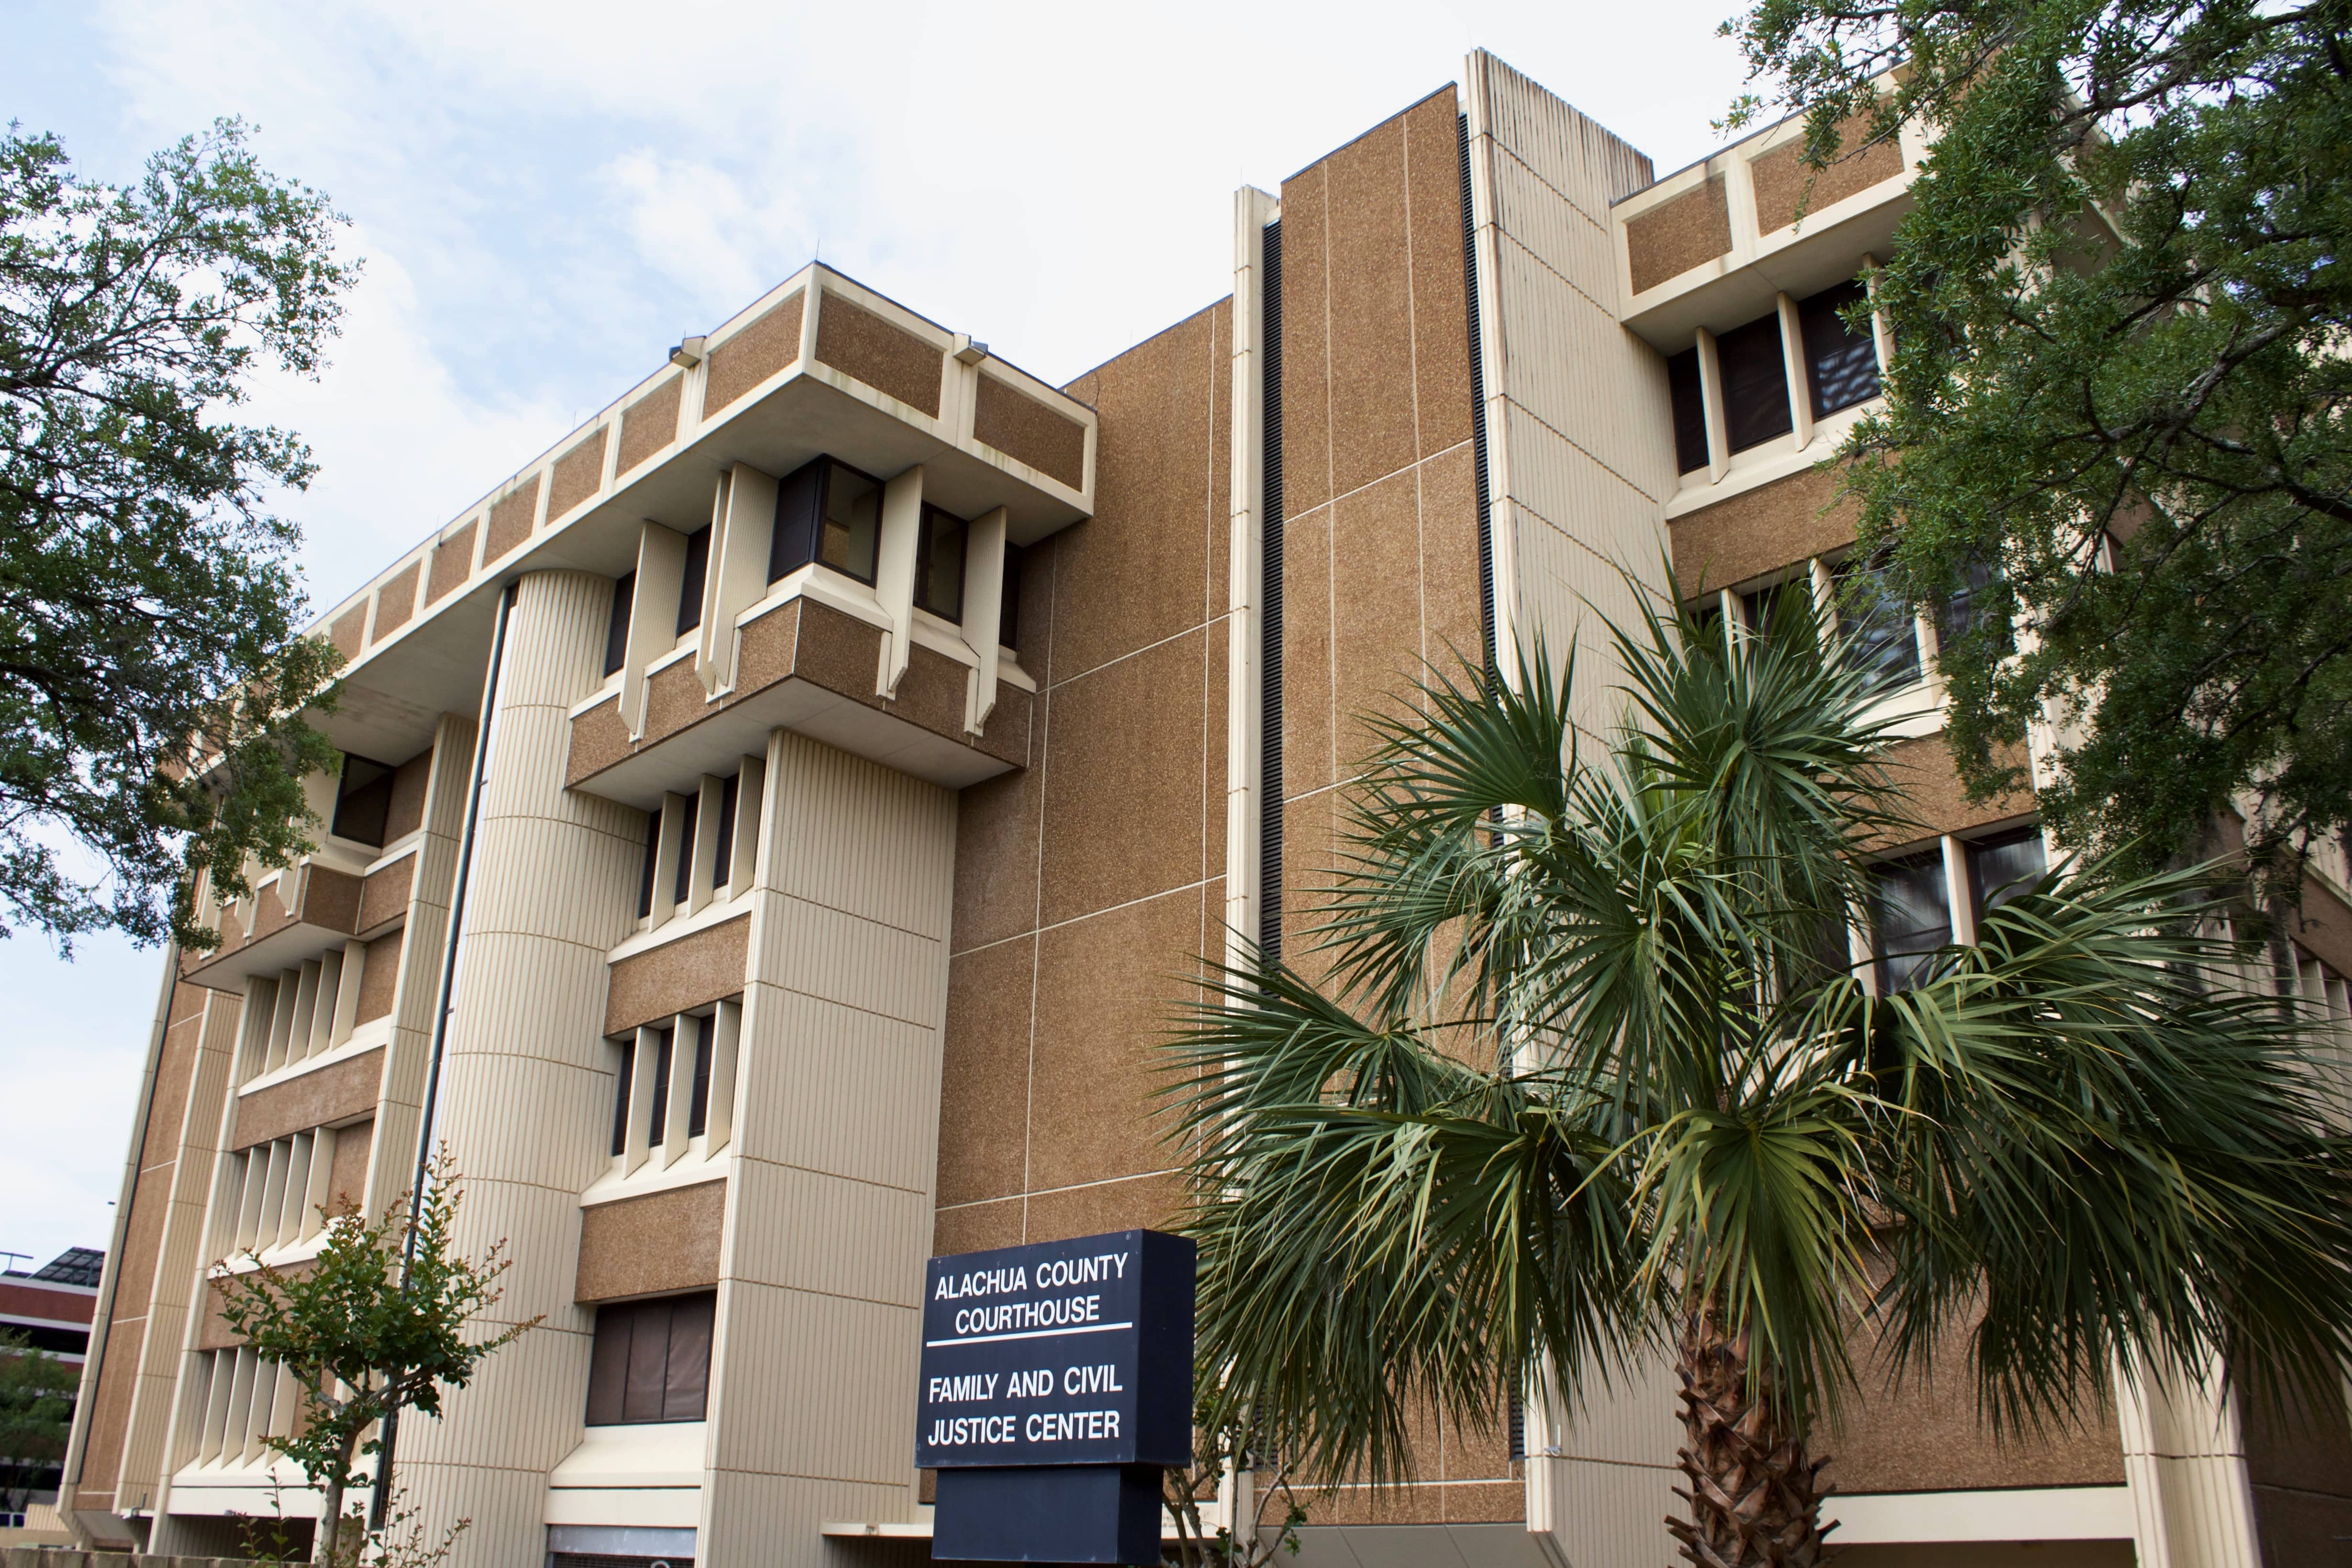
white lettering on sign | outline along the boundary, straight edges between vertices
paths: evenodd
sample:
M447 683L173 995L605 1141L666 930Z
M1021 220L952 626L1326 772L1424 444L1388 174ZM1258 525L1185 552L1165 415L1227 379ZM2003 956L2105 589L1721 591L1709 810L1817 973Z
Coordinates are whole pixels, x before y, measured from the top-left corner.
M934 1300L953 1300L974 1296L1009 1293L1027 1289L1029 1286L1025 1266L1017 1265L1011 1268L973 1271L959 1276L941 1275L935 1290Z
M985 1334L1095 1323L1100 1321L1101 1296L1092 1294L959 1310L953 1317L953 1330L958 1335Z
M1113 1410L1101 1410L1031 1413L1023 1422L1022 1436L1028 1442L1040 1442L1117 1439L1119 1436L1120 1412Z
M1053 1393L1054 1376L1049 1369L1039 1368L1029 1372L1018 1372L1012 1373L1007 1383L1006 1394L1007 1398L1028 1398L1047 1396Z
M1068 1368L1063 1376L1063 1393L1073 1394L1086 1393L1125 1392L1117 1376L1117 1366L1109 1364Z
M934 1418L929 1441L934 1448L991 1444L1009 1444L1016 1441L1016 1424L1013 1415L1001 1415Z
M927 1399L928 1403L947 1403L992 1400L996 1395L995 1389L1001 1373L929 1377Z

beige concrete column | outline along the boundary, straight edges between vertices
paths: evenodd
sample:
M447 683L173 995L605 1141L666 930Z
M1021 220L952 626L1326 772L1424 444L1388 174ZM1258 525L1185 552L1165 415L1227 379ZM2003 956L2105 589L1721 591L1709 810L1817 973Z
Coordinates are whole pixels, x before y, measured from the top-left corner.
M2255 1533L2253 1501L2235 1402L2221 1387L2219 1358L2194 1374L2171 1364L2147 1370L2136 1383L2116 1379L2117 1409L2136 1524L2136 1560L2141 1568L2260 1568L2264 1561Z
M455 1231L457 1247L476 1258L502 1238L513 1261L490 1321L508 1324L544 1314L542 1324L485 1362L472 1386L447 1398L441 1421L412 1417L402 1427L395 1479L434 1537L461 1515L475 1521L457 1546L453 1568L500 1568L541 1558L546 1473L579 1440L593 1313L573 1304L579 1227L578 1194L607 1166L611 1083L602 1037L606 952L633 929L643 819L626 808L563 789L570 706L599 684L611 584L588 574L548 571L521 577L509 622L460 930L457 971L439 1089L438 1131L463 1174L464 1205Z
M957 805L952 793L791 732L772 734L734 1107L732 1198L724 1239L711 1379L709 1453L698 1562L699 1568L772 1568L825 1561L824 1521L912 1521L917 1507L912 1458L922 1278L931 1242Z

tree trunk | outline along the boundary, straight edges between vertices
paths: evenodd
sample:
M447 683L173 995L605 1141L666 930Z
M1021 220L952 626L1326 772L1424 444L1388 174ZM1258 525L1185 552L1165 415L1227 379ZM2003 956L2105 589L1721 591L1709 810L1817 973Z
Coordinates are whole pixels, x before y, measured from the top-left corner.
M311 1562L315 1568L333 1564L343 1493L341 1475L340 1471L321 1485L321 1514L315 1530Z
M1747 1340L1727 1336L1714 1310L1693 1309L1685 1321L1677 1366L1686 1444L1678 1456L1688 1489L1675 1489L1690 1508L1690 1521L1667 1520L1685 1560L1703 1568L1816 1568L1826 1560L1819 1506L1827 1490L1817 1475L1827 1458L1808 1460L1803 1435L1783 1430L1766 1397L1750 1394Z

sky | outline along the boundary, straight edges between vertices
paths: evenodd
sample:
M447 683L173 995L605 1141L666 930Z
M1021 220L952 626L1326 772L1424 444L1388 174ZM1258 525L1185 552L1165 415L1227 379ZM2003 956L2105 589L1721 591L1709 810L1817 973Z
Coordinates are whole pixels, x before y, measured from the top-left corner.
M316 605L332 605L646 373L676 341L716 324L815 257L1059 384L1231 290L1233 191L1265 187L1460 75L1466 49L1486 47L1648 153L1664 174L1720 145L1710 127L1744 84L1736 48L1715 33L1736 0L1290 5L775 3L442 0L21 1L0 9L0 118L59 135L85 179L126 180L153 150L230 115L250 122L263 166L326 192L351 222L341 248L364 264L322 374L259 383L246 416L300 432L321 467L310 488L278 503L305 530L300 563ZM86 938L68 963L37 933L0 941L0 1086L9 1108L0 1145L0 1247L44 1261L68 1245L106 1246L157 996L159 954Z

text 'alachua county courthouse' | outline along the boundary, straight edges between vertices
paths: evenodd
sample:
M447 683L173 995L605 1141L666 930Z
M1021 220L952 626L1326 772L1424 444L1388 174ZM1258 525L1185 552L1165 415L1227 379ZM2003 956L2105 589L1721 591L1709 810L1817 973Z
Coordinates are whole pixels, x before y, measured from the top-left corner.
M1352 721L1449 651L1594 637L1585 605L1630 608L1615 563L1725 587L1724 612L1748 617L1782 584L1831 599L1853 533L1817 464L1876 396L1886 342L1837 315L1904 214L1919 145L1883 145L1811 176L1787 123L1673 174L1483 52L1448 86L1236 208L1234 292L1061 389L823 265L809 267L677 355L325 616L320 628L349 658L341 777L312 780L323 847L217 914L223 946L179 963L151 1060L62 1505L92 1538L205 1555L235 1551L231 1512L268 1514L294 1385L238 1345L204 1298L207 1264L241 1248L299 1261L337 1194L378 1213L413 1183L437 1050L436 1126L467 1179L461 1245L511 1244L501 1319L545 1317L432 1420L403 1427L398 1478L430 1526L470 1515L458 1563L898 1563L925 1556L927 1484L912 1467L919 1305L927 1256L1165 1223L1180 1195L1153 1121L1154 1050L1188 972L1236 931L1278 935L1329 859L1337 801L1366 740ZM2352 1458L2189 1392L2121 1405L2086 1428L1996 1448L1956 1361L1935 1388L1867 1394L1824 1447L1851 1567L2318 1563L2352 1531ZM1664 1558L1678 1425L1663 1369L1567 1416L1537 1402L1509 1435L1433 1434L1416 1486L1381 1499L1341 1492L1305 1532L1305 1567L1650 1568ZM1970 931L1983 896L2043 854L2031 796L1967 805L1929 718L1899 748L1932 837L1889 860L1885 910L1910 948ZM2342 1012L2352 937L2338 865L2307 890L2302 984ZM1933 699L1936 626L1904 615L1871 634L1901 701ZM1613 717L1596 674L1587 725Z

